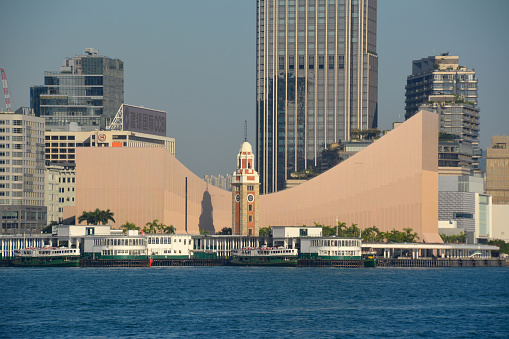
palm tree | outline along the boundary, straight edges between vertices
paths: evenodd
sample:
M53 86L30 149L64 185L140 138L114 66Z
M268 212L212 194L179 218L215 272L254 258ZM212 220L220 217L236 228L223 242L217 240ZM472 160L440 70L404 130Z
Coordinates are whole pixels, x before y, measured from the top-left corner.
M114 218L113 217L114 213L110 211L110 209L106 210L106 211L96 208L96 210L94 211L89 212L83 211L82 215L78 217L78 222L80 223L84 221L85 221L90 225L97 225L101 222L104 226L105 225L111 220L111 221L115 222Z
M127 231L128 230L140 230L140 227L138 227L133 223L129 223L131 222L126 221L126 223L120 226L120 229L123 229L125 234Z
M345 236L345 232L347 228L346 225L346 223L337 221L339 222L337 222L336 230L336 234L339 236Z
M359 227L358 229L357 224L353 223L352 223L351 227L347 228L345 231L345 236L352 237L359 237L361 233Z
M149 231L146 233L156 233L156 229L158 229L158 219L156 219L151 222L147 222L146 225L148 228L144 228L144 232L146 229Z
M98 218L98 222L103 223L101 224L106 225L110 220L115 223L115 219L113 217L114 213L110 211L110 209L105 210L107 211L96 209L94 213L97 213Z
M80 223L84 221L86 221L87 225L93 224L91 225L97 225L97 219L95 214L93 213L95 212L89 212L83 211L82 215L78 217L78 222Z
M175 227L173 225L165 226L164 224L160 224L163 226L162 231L167 234L175 234Z
M415 232L412 233L413 229L411 228L403 228L404 234L403 232L403 237L405 242L416 242L416 239L419 239L418 234Z

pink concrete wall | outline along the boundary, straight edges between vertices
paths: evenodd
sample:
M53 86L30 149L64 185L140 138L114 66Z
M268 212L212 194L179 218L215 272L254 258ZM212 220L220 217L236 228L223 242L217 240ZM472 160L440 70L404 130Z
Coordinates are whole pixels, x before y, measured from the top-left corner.
M330 170L311 180L293 188L260 197L260 226L312 225L316 222L326 225L335 225L337 220L349 224L356 223L361 229L375 225L382 231L399 230L409 227L418 233L420 238L429 242L441 242L438 232L438 154L438 124L437 115L429 112L421 112L365 149Z
M118 228L127 221L142 227L155 219L167 225L174 225L179 233L185 233L185 184L187 176L188 196L188 210L187 217L188 233L199 234L199 225L212 234L224 227L231 227L231 193L208 184L190 171L164 149L160 148L77 148L76 212L78 216L84 211L99 209L109 209L114 212L114 217L116 221L113 225Z
M414 229L422 240L429 242L441 242L438 232L438 124L437 115L422 111L359 153L318 177L291 189L267 195L260 196L259 209L260 227L292 225L312 225L316 222L327 225L336 225L336 219L349 225L355 222L361 229L375 225L384 231L409 227ZM173 224L179 233L185 232L185 178L188 177L188 233L199 233L199 224L211 233L232 225L232 193L207 184L191 172L165 150L157 148L78 148L77 155L76 211L78 215L96 208L113 210L117 227L129 220L142 228L147 222L157 219L167 225ZM209 219L212 214L214 230ZM203 213L203 203L208 213Z

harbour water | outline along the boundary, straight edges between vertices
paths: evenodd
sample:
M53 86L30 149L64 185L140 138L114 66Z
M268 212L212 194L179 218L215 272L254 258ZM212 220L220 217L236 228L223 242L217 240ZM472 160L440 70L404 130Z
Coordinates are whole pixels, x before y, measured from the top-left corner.
M509 337L509 267L495 268L361 268L190 267L154 267L146 268L0 268L0 338L116 337L153 338L182 337L281 337L330 338L353 337L405 337L454 338Z

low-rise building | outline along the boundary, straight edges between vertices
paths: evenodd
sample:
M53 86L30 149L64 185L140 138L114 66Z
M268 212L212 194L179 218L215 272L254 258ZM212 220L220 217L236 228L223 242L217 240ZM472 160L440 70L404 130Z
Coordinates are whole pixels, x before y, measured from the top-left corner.
M443 226L439 229L439 233L443 233L449 235L463 233L467 234L469 243L485 242L492 238L492 211L491 196L483 193L483 178L465 175L464 176L450 175L439 175L439 225ZM456 227L452 228L453 222Z

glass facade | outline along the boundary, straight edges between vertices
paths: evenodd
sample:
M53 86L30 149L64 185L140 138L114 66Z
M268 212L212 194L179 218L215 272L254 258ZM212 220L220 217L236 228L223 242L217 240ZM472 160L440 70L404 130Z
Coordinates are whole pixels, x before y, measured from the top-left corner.
M60 72L46 72L44 78L44 86L31 86L31 107L37 116L44 117L46 121L46 128L50 130L65 130L71 121L77 123L83 130L88 131L106 127L114 117L124 99L123 61L116 59L112 59L98 55L96 51L86 49L87 55L73 57L65 60Z
M355 128L364 129L377 127L377 92L376 15L377 1L359 0L257 0L257 160L264 194L283 189L291 173L319 165L321 151L333 142L350 139L350 129Z

